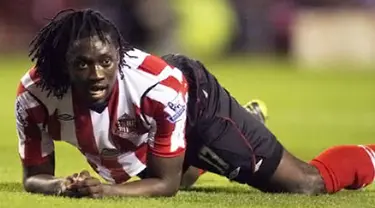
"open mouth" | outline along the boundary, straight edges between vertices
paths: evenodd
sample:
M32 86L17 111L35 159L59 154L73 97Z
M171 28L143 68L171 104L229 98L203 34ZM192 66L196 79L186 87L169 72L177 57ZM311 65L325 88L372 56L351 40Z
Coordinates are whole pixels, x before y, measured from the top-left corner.
M91 86L89 90L91 95L94 97L96 97L99 96L97 97L104 95L105 92L107 88L107 86L101 85L94 85L92 86Z

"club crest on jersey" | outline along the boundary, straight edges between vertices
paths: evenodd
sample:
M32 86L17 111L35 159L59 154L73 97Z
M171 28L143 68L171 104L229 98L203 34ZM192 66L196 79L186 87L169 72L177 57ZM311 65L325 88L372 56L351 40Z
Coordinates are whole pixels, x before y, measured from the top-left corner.
M127 114L125 114L121 116L116 123L113 130L113 134L114 134L122 138L133 138L139 136L137 128L137 120L129 115Z
M172 123L175 123L180 120L186 109L186 105L183 100L180 94L174 100L167 103L167 105L164 110L169 116L168 116L167 120Z

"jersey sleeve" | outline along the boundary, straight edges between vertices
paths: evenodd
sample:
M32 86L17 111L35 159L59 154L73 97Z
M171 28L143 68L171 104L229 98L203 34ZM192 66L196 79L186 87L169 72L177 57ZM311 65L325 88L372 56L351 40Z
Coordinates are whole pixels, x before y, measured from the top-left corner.
M155 134L149 141L149 151L153 154L162 157L174 157L184 153L186 144L185 137L185 132L187 116L187 103L188 97L187 95L188 87L187 83L180 70L175 68L173 73L165 79L160 82L147 93L144 99L143 106L148 118L152 120L152 124Z
M50 138L45 130L43 130L43 124L45 123L48 113L44 105L28 91L23 88L22 84L20 84L16 101L15 105L16 127L17 132L18 136L18 146L19 154L23 164L27 166L38 165L46 161L48 155L50 155L54 150L54 144L52 139Z

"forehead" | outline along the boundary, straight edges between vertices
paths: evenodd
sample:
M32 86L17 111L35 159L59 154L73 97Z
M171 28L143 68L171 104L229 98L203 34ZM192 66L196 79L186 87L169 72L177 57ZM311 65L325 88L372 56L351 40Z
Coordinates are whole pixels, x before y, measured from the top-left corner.
M111 37L106 37L106 41L102 41L98 36L93 36L91 37L87 37L74 41L72 45L69 49L67 53L68 57L85 56L92 56L104 54L114 55L117 52L116 47L113 43L113 41L109 38Z

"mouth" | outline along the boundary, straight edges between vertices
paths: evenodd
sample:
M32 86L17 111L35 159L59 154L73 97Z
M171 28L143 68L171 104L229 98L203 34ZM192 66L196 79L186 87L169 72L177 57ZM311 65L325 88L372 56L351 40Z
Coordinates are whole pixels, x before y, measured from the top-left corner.
M91 96L91 97L97 99L105 96L107 90L107 86L105 85L93 85L89 87L89 92Z

